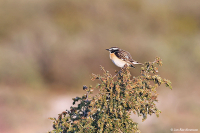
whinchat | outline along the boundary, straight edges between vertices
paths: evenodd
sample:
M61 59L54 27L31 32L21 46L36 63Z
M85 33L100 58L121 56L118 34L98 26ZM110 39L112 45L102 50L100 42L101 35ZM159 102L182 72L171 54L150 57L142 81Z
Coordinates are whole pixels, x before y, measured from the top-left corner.
M121 68L122 68L126 65L130 67L136 68L133 66L136 64L143 64L141 63L136 62L138 61L133 60L129 52L128 52L117 47L112 47L108 49L105 50L108 50L110 53L110 58L115 65Z

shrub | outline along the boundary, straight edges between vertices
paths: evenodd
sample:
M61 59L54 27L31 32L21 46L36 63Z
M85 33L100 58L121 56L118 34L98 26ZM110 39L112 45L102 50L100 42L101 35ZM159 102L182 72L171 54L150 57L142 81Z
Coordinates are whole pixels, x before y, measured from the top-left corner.
M102 67L103 75L92 74L92 80L100 79L100 83L95 87L90 86L90 87L83 86L83 90L87 93L81 97L73 98L73 105L78 103L76 107L71 107L70 110L67 110L58 115L58 118L50 118L53 122L54 130L49 133L71 133L75 132L94 133L119 133L126 132L124 133L141 132L138 128L138 124L131 119L130 116L131 112L138 115L143 117L143 122L147 117L149 115L156 114L157 118L161 112L156 106L155 102L157 102L157 95L158 97L157 88L162 84L164 84L171 89L172 89L170 81L162 78L158 75L155 74L158 73L158 69L156 65L162 66L162 62L160 58L156 58L154 62L149 62L145 63L143 67L141 67L141 75L136 77L132 77L128 67L126 67L119 71L117 75L113 76L107 71ZM90 98L89 99L89 95L93 92L94 89L98 89L99 93Z

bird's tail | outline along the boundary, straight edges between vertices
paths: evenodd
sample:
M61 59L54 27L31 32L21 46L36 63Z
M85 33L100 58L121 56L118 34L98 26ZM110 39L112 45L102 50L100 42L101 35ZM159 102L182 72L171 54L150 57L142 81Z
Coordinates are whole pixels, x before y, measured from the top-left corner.
M140 63L136 61L132 61L134 62L130 62L135 65L135 64L144 65L143 63Z

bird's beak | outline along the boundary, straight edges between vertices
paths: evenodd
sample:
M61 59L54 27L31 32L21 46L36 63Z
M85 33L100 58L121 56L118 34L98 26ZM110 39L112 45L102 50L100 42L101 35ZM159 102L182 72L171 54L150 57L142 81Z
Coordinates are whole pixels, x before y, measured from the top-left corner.
M105 49L108 51L109 51L109 49Z

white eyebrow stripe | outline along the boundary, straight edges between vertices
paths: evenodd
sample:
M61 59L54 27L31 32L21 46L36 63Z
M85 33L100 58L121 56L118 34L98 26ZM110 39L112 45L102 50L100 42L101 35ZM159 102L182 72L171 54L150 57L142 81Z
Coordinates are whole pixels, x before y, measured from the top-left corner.
M111 48L114 50L118 50L120 48Z

